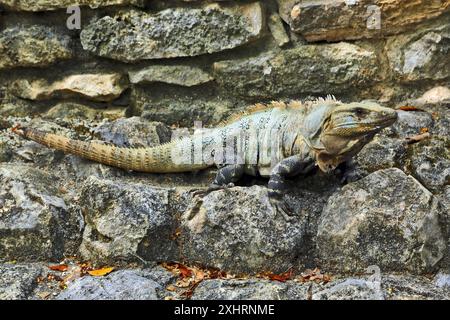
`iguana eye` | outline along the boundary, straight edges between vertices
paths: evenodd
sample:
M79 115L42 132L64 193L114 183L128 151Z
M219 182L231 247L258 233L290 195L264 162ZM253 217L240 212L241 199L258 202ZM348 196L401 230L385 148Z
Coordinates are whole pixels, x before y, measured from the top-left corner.
M364 115L365 111L363 108L356 108L355 110L355 114L359 116L360 116Z

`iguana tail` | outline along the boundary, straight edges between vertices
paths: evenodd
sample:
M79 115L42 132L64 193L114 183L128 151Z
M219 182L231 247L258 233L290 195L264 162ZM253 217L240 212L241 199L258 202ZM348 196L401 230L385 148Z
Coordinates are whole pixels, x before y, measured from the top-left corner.
M36 129L15 127L11 130L17 134L25 138L32 140L48 147L85 158L100 163L127 170L156 173L184 172L203 169L209 166L205 164L195 164L188 161L180 161L184 158L174 156L176 149L182 149L179 143L188 144L190 139L179 140L158 146L149 148L132 148L118 147L111 145L94 142L88 142L70 139L59 135L44 132Z

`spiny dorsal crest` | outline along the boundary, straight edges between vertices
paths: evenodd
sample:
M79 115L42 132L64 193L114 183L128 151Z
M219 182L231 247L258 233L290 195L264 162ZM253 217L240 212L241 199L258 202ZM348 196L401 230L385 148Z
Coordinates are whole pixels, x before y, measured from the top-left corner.
M309 108L321 103L341 103L341 101L337 100L334 95L327 95L325 98L321 97L315 98L317 99L303 101L299 100L292 100L288 102L278 101L272 101L266 104L260 103L255 104L248 107L244 110L236 113L232 115L218 125L220 127L228 125L243 118L244 117L256 113L269 111L276 108L281 109L299 109L307 107Z

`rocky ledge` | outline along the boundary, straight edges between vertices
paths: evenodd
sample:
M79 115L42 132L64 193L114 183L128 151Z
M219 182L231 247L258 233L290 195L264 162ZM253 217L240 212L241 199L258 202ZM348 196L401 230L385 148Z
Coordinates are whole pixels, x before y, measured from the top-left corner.
M448 103L423 97L413 103L421 107L400 109L398 122L375 137L356 158L356 174L346 183L342 183L338 173L326 175L319 172L292 180L286 198L296 214L290 222L277 213L269 202L264 180L247 178L235 188L211 192L203 197L194 197L192 191L206 186L216 170L182 174L145 174L126 172L58 152L15 136L10 130L13 125L21 123L82 140L102 140L124 146L143 147L166 142L170 139L170 129L164 124L137 117L88 122L74 118L35 119L10 117L0 121L0 271L0 298L11 299L256 299L449 299L450 252L449 248L450 220L449 212L450 200L449 112Z

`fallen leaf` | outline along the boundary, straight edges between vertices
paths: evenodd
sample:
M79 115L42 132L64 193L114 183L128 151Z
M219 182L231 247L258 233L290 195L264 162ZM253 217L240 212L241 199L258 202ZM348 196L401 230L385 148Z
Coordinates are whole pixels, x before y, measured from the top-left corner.
M45 292L41 292L37 293L37 295L39 298L44 299L48 298L51 294L50 292L44 291Z
M195 276L194 277L196 282L198 282L202 281L205 277L205 273L201 270L196 269L194 273L195 273Z
M68 270L68 265L62 264L58 264L60 265L55 265L49 266L49 268L50 270L63 272Z
M408 111L424 111L414 106L406 105L403 106L401 106L397 108L397 110Z
M300 277L297 280L303 283L306 282L310 282L312 281L320 283L327 283L331 281L331 277L330 275L321 273L320 269L316 268L312 270L310 269L305 270L305 272L301 273Z
M192 273L192 271L188 268L186 266L179 264L178 268L182 277L191 277Z
M168 285L166 288L167 291L176 291L176 287L173 285Z
M407 143L410 144L416 143L426 139L430 137L431 136L429 132L425 132L420 134L411 136L406 138Z
M291 268L290 270L281 274L275 274L271 272L265 272L259 275L260 277L274 281L285 282L290 279L291 279L293 272Z
M422 134L430 131L429 130L429 129L425 127L424 127L420 129L420 133Z
M86 271L92 276L104 276L110 273L114 270L114 267L106 267L104 268L92 270Z

